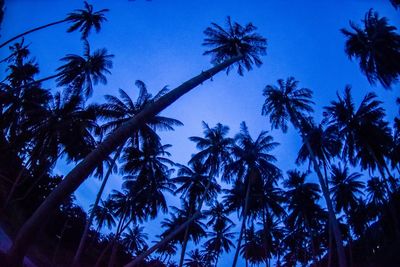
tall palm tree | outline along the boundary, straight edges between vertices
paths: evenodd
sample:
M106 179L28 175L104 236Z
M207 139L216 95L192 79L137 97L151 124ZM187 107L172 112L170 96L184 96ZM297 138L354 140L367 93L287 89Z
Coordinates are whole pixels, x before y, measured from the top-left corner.
M242 208L242 223L235 255L233 262L233 266L236 266L243 234L245 227L248 214L249 201L251 189L253 185L265 177L274 176L281 171L272 163L277 160L274 156L268 153L279 144L273 141L273 137L269 135L265 131L261 132L254 141L250 134L245 122L242 122L240 126L240 133L235 136L236 145L231 149L234 157L233 162L226 166L224 176L226 180L234 176L235 176L237 180L243 181L246 187L246 194L244 204Z
M114 215L113 206L114 204L111 198L109 198L105 200L101 200L100 204L98 205L97 209L94 210L92 206L91 209L91 214L93 211L94 217L95 222L96 220L97 228L97 233L101 230L104 225L109 229L110 229L116 225L115 218L114 220Z
M136 81L135 85L139 88L139 93L136 101L133 101L127 93L121 89L119 90L120 98L110 95L105 96L107 103L98 106L97 109L99 116L106 121L101 127L102 132L106 133L110 133L124 123L133 117L145 108L149 104L157 100L166 93L167 88L164 88L157 93L154 97L149 93L145 84L141 81ZM166 130L173 131L175 126L183 125L181 122L175 119L157 115L137 129L135 130L130 139L131 140L130 144L138 148L142 142L153 143L158 146L161 145L159 137L155 130ZM101 186L97 194L94 204L94 210L98 203L111 174L112 170L116 163L125 144L123 144L117 149L108 171L102 182ZM90 216L87 222L74 258L72 266L77 266L82 254L92 221L92 216Z
M147 247L146 241L148 238L148 234L144 233L143 232L144 227L140 227L139 225L135 225L135 226L127 228L127 231L122 234L122 244L130 251L136 254L138 252L142 250L143 248Z
M245 232L244 243L241 247L241 253L244 259L248 262L253 265L259 265L260 263L267 262L267 257L265 249L264 249L262 237L258 234L255 228L253 222Z
M220 226L214 227L214 231L206 233L209 237L209 238L206 242L205 240L204 246L206 249L207 253L211 254L212 255L214 260L215 260L214 265L217 266L219 257L223 252L229 253L232 247L234 247L234 243L232 241L235 235L233 232L231 232L233 225L225 225L224 227Z
M182 185L176 189L175 194L180 193L182 199L186 199L189 204L190 204L189 211L192 215L197 210L202 209L198 205L202 204L203 200L209 202L214 199L221 190L219 184L211 177L207 174L208 171L202 163L198 161L196 161L191 164L192 169L188 167L184 166L180 166L180 169L178 171L178 177L174 178L172 182L180 184ZM183 265L184 257L188 240L189 226L185 231L185 237L183 243L180 261L179 266L181 267Z
M192 204L186 201L183 201L183 207L184 208L180 209L176 207L172 207L173 211L174 211L171 215L171 219L166 219L161 223L162 227L166 228L166 229L161 236L164 237L168 235L190 218L193 214L192 209ZM201 222L199 218L193 220L187 228L189 230L186 232L181 232L173 237L172 243L180 243L182 247L183 251L186 244L187 240L191 239L196 245L200 240L201 238L206 236L206 233L204 229L205 225ZM181 254L181 260L184 258Z
M342 167L340 162L338 166L334 165L332 166L330 183L333 187L330 189L335 204L336 210L339 212L343 210L347 215L350 210L355 208L358 203L358 195L364 195L362 190L365 186L363 181L358 180L363 176L359 173L355 172L349 174L349 168L346 166Z
M64 198L76 190L79 186L90 174L99 162L103 161L106 157L126 140L134 129L159 113L191 90L221 71L239 61L244 62L244 58L262 54L265 50L266 41L260 42L260 35L253 33L256 29L253 25L252 29L242 34L248 37L243 39L238 44L237 39L234 44L235 48L239 47L240 54L233 57L229 53L223 62L222 59L223 54L219 53L220 63L184 83L168 93L142 111L136 116L125 123L115 130L111 136L107 138L95 149L79 164L74 168L48 197L30 218L26 222L21 228L11 247L6 256L10 266L20 265L27 250L32 243L35 237L35 233L40 227L47 216L47 214L56 208ZM162 246L162 242L160 242L128 264L132 266L135 262L139 262L151 253L157 250L158 246ZM164 240L165 244L175 233L184 229L191 222L187 222ZM233 39L229 38L225 46L232 46ZM214 53L218 53L222 48L215 46ZM247 49L243 48L245 43Z
M101 83L106 84L107 83L106 74L111 74L110 70L112 67L111 59L115 56L108 53L106 48L96 50L91 54L89 43L85 39L84 44L84 52L83 56L69 54L62 58L61 61L67 62L57 69L57 74L40 80L39 81L47 80L56 77L58 87L59 86L69 86L71 91L77 94L81 94L87 98L91 96L93 91L93 84Z
M190 267L203 267L207 266L205 261L204 258L205 255L204 255L197 249L190 251L188 255L189 255L189 260L188 258L185 262L185 266Z
M363 21L364 27L362 28L352 22L350 22L351 31L344 29L341 30L343 34L347 37L345 48L345 52L349 57L351 59L355 58L359 60L360 69L366 76L369 82L373 84L378 80L385 88L389 88L397 81L400 74L400 35L396 31L396 27L389 25L388 21L386 17L379 17L378 13L370 9L366 14Z
M298 130L302 138L303 142L307 147L313 167L317 175L323 194L327 206L338 253L339 261L339 266L343 267L346 266L346 262L342 239L327 185L323 175L319 167L319 164L309 141L303 127L305 119L313 110L311 106L313 103L311 99L312 95L312 90L305 88L298 88L298 82L293 77L289 77L285 82L283 79L278 80L278 87L271 85L267 85L264 90L263 94L266 98L262 111L262 115L268 115L273 129L281 128L285 132L288 130L288 120L293 124L294 128Z
M66 18L61 20L50 23L27 31L23 33L19 34L4 42L0 45L0 49L6 45L11 42L28 34L45 28L66 22L73 24L68 28L67 32L72 32L78 30L82 33L81 39L86 39L93 28L95 29L98 34L101 28L101 23L107 20L104 14L110 10L104 9L97 11L93 11L93 6L84 1L84 9L78 9L73 12L68 14Z
M207 223L206 222L207 227L211 227L212 226L214 230L217 229L223 229L230 225L234 224L232 220L228 217L228 211L224 203L216 201L212 202L209 209L204 212L204 215L208 217L209 219Z
M308 173L301 173L298 171L288 171L288 178L284 184L287 189L286 196L288 200L287 206L289 213L286 219L286 223L290 229L306 230L308 239L312 249L314 263L317 264L318 260L318 252L316 249L316 233L319 227L320 219L323 215L323 211L317 202L320 197L320 189L318 184L307 182L305 180Z
M204 137L199 137L195 136L188 138L192 141L196 143L196 148L201 150L192 157L191 162L198 161L203 163L209 170L210 176L214 177L214 176L219 174L219 172L225 165L231 161L231 157L230 150L233 142L232 138L226 137L229 131L229 127L218 123L214 128L210 128L208 124L203 121Z

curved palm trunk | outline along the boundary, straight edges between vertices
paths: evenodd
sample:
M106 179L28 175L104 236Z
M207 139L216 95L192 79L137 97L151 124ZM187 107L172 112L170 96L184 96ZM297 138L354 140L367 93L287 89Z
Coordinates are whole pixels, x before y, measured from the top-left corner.
M347 267L346 257L343 245L343 241L341 235L338 222L335 214L332 202L327 184L325 184L325 180L323 175L319 167L319 165L315 155L309 142L305 134L302 129L301 123L289 106L289 111L292 122L295 128L299 130L302 140L306 145L307 149L309 152L311 160L313 164L313 167L317 175L327 207L329 216L329 220L330 220L338 254L338 259L339 267Z
M76 252L71 267L75 267L79 266L79 262L86 243L89 232L90 227L93 221L95 213L95 211L97 208L103 192L109 178L112 172L112 170L115 165L116 161L119 157L123 147L123 145L121 145L115 154L111 164L108 169L106 174L103 180L100 188L97 194L95 201L93 205L92 211L89 217L89 218L86 222L84 230L77 250Z
M39 30L55 25L63 23L67 21L68 21L68 19L65 19L61 20L44 25L27 31L20 34L6 41L1 44L0 43L0 48L1 48L13 41L26 35Z
M248 183L246 191L245 204L243 215L243 218L240 232L237 246L233 262L232 267L235 267L237 263L238 258L243 234L245 228L247 216L248 206L248 202L250 194L251 184L251 178L250 178ZM247 264L247 261L246 262Z
M242 59L243 56L237 56L223 62L189 80L163 96L157 101L149 105L134 117L119 127L83 160L73 169L71 170L65 178L52 192L20 229L14 242L7 254L8 262L9 267L21 266L24 257L28 249L34 240L39 229L49 213L56 209L66 197L73 193L84 181L92 172L98 163L102 161L131 135L132 131L145 122L172 104L181 97L196 87L216 74Z

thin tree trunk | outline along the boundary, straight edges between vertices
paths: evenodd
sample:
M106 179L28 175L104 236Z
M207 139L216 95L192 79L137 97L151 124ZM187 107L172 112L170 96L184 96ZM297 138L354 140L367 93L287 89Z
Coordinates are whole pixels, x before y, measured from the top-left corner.
M0 43L0 48L1 48L13 41L26 35L33 32L49 27L55 25L63 23L67 21L68 21L68 19L64 19L62 20L61 20L44 25L27 31L20 34L6 41L1 44Z
M289 113L295 128L297 128L300 132L301 137L306 146L313 164L314 169L317 175L328 210L329 218L331 222L333 233L335 237L336 246L338 254L338 259L339 267L346 267L346 258L341 235L338 222L334 211L332 202L328 188L324 180L323 174L322 174L317 160L310 144L306 136L303 132L303 128L299 120L293 111L289 108Z
M58 185L20 229L10 249L7 254L8 266L11 267L17 266L18 267L22 265L23 259L27 251L34 240L38 231L46 217L61 204L64 199L75 191L85 180L92 172L98 163L102 161L113 151L127 139L136 128L172 104L181 97L196 87L216 74L242 59L243 56L237 56L223 62L189 80L163 96L157 101L149 105L134 117L129 120L120 126L74 168L70 171L62 182Z
M244 211L243 214L243 218L240 232L237 246L233 262L232 267L235 267L236 266L240 250L241 243L243 234L245 228L247 216L248 206L248 202L250 194L251 186L251 182L252 178L250 176L246 192L245 203Z
M332 230L330 221L328 221L328 227L329 227L328 231L329 237L328 254L328 267L331 267L332 265L332 242L333 244L332 235Z
M54 251L52 259L52 262L55 266L56 264L56 257L58 253L59 249L61 245L62 239L66 230L68 226L69 219L67 219L64 224L61 231L60 236L60 238Z
M18 174L18 175L14 181L14 182L9 192L2 208L3 208L4 211L7 207L13 196L15 191L20 184L20 182L23 176L24 172L26 172L27 168L27 167L31 162L31 157L26 164L22 164L21 168L22 168Z
M187 227L186 228L184 237L184 241L182 245L182 249L180 258L179 267L182 267L183 265L184 260L185 256L185 254L187 246L189 233L189 228L190 228L189 226Z
M51 166L55 164L63 153L65 152L65 149L63 149L56 157L46 169L47 170L42 171L42 172L32 185L29 188L22 197L15 199L12 203L20 201L25 199L28 197L35 187L47 173Z
M89 230L94 218L95 212L97 208L103 192L109 178L112 172L113 167L114 167L116 162L119 157L123 147L123 145L121 145L116 152L112 161L103 180L100 188L98 192L91 212L89 218L86 222L86 223L78 248L76 252L71 266L74 267L78 267L79 265L80 258L83 252L89 232Z

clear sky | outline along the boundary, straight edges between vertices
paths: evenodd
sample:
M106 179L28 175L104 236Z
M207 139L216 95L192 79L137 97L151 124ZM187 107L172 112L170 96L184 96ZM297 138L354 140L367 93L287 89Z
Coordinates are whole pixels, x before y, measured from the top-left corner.
M384 103L390 122L397 113L395 101L400 85L396 85L392 91L386 91L380 86L372 87L361 73L357 63L349 61L344 52L344 38L339 29L348 26L349 19L359 23L370 7L389 18L390 25L400 26L400 11L396 12L387 0L326 0L322 1L312 0L169 0L137 1L119 0L90 1L96 9L109 8L108 22L104 24L100 34L92 34L89 38L92 49L105 47L115 56L113 69L106 86L100 85L96 87L91 101L102 102L104 94L117 94L118 88L122 88L134 99L139 95L133 81L139 79L145 82L153 94L167 84L171 89L202 71L210 67L209 57L202 56L204 49L201 45L204 36L202 31L212 22L223 24L227 15L242 24L251 22L258 27L258 32L268 39L268 54L263 58L264 64L241 77L234 72L227 75L220 73L211 81L206 82L165 110L162 114L181 120L185 126L177 128L175 132L162 133L163 142L172 144L173 161L185 164L195 150L194 144L187 140L189 136L202 135L201 120L213 127L218 121L231 127L231 135L237 133L241 121L245 121L254 137L262 130L271 130L267 118L261 116L261 107L263 103L262 90L267 84L275 84L277 79L293 76L300 81L300 86L311 88L314 92L316 122L320 120L322 108L335 98L337 91L342 91L346 84L352 85L354 98L358 104L363 95L371 90L375 91ZM10 37L27 29L64 18L71 10L82 7L82 0L6 0L6 11L2 29L2 38ZM59 59L69 53L82 54L83 46L77 33L69 34L65 32L68 26L63 24L26 36L33 56L37 57L41 72L38 78L51 75L60 64ZM272 131L275 141L282 143L275 151L279 166L285 171L294 167L300 139L291 128L286 135L277 130ZM98 180L90 178L76 192L77 202L85 208L93 202L99 186ZM159 220L148 223L147 230L152 237L159 232ZM121 179L115 175L106 190L119 189ZM56 171L64 175L73 165L58 164ZM230 266L232 255L225 255L220 262L222 266ZM7 55L7 49L0 51L1 59ZM52 88L53 82L47 82L44 87ZM180 203L170 198L172 206Z

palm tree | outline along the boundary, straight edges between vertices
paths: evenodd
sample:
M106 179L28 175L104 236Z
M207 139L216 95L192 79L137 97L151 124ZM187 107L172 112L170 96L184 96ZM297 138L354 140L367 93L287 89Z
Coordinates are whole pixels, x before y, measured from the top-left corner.
M317 203L320 197L320 189L318 184L308 182L304 182L308 173L301 173L298 171L288 171L288 178L284 183L285 187L289 190L285 193L288 200L287 206L289 213L286 219L286 223L289 229L296 229L295 231L301 231L305 230L308 232L307 236L310 241L312 250L314 263L318 264L318 252L316 249L316 233L319 228L319 224L324 212L320 206Z
M96 221L97 225L97 232L99 232L104 225L109 229L110 229L116 225L115 218L114 220L114 215L113 206L114 204L111 198L106 199L108 200L101 200L100 203L96 209L93 209L93 207L91 207L90 213L93 213L94 220Z
M133 117L145 108L149 104L159 99L166 92L166 88L164 88L157 93L154 97L149 93L145 84L141 81L137 81L135 83L139 90L138 98L135 102L131 99L127 93L121 89L119 90L120 98L110 95L105 96L107 103L98 106L97 111L100 117L106 121L101 127L102 132L109 133ZM173 131L175 126L183 125L179 120L161 116L155 116L150 120L148 121L135 131L131 138L131 144L138 148L142 142L153 143L159 146L160 145L160 139L155 130L168 130ZM94 209L98 204L113 169L125 144L123 144L117 149L113 160L97 194L94 204ZM85 244L93 218L90 216L87 222L74 258L72 266L77 266L84 248Z
M196 143L196 148L201 150L192 157L191 162L198 161L203 163L209 170L210 176L213 177L219 174L219 172L225 165L231 161L230 149L233 142L232 138L226 137L229 131L229 127L218 123L214 128L210 128L208 124L203 121L204 137L199 137L195 136L188 138L192 141Z
M215 260L215 266L219 265L218 264L218 259L220 255L224 252L229 253L231 248L234 247L232 240L233 239L235 234L231 232L233 225L231 224L232 225L227 225L214 227L214 231L206 233L210 238L204 243L204 247L206 248L207 253L211 254L212 255L214 260Z
M61 20L50 23L27 31L16 36L0 44L0 49L6 45L11 42L28 34L45 28L66 22L73 24L68 28L67 32L72 32L78 30L82 33L82 39L86 39L93 28L95 29L98 34L101 28L101 23L107 20L104 15L104 13L108 12L108 9L104 9L94 12L93 10L93 6L84 1L84 9L79 9L74 12L68 14L66 18Z
M390 88L397 80L400 74L400 35L396 33L396 27L389 25L387 18L384 17L380 18L377 12L376 13L371 8L366 14L363 21L364 27L362 28L350 21L350 26L353 31L342 29L342 33L347 37L345 48L346 53L350 59L357 58L359 61L360 69L366 76L370 83L375 84L377 80L386 88Z
M224 203L216 201L215 201L211 204L209 210L204 211L204 215L208 217L209 219L207 223L206 222L207 227L208 227L212 226L214 230L219 229L223 229L229 226L234 224L232 220L226 215L228 215L228 211Z
M266 42L260 42L261 37L253 32L257 29L253 25L252 29L243 34L247 37L233 45L240 48L240 55L236 55L218 64L206 71L189 80L168 93L152 104L147 107L133 118L126 122L113 132L111 136L107 138L95 149L79 164L74 168L40 206L21 228L11 247L6 256L10 266L19 266L27 250L32 243L35 237L35 233L40 227L47 216L47 214L56 208L64 198L76 190L83 181L88 177L95 167L128 138L134 129L156 115L176 101L176 100L216 74L239 61L244 62L243 58L253 55L259 55L264 51ZM139 262L163 244L160 242L128 264L132 266L135 262ZM221 48L216 47L213 51L218 54L222 61ZM181 231L191 222L188 222L175 230L176 232ZM175 232L162 241L165 243L175 235ZM232 42L228 42L225 46L232 46ZM243 48L244 43L248 49ZM229 39L226 41L233 41L233 39ZM249 56L248 52L252 52ZM257 54L256 51L261 52Z
M383 179L386 177L385 170L388 176L392 176L386 162L392 143L391 131L387 124L384 120L385 114L384 110L381 106L382 102L376 99L378 97L373 93L368 93L361 102L357 109L351 95L351 87L346 86L343 98L338 94L338 101L332 101L330 106L325 107L324 116L327 123L338 130L340 136L344 138L343 155L354 165L359 161L363 169L369 168L372 172L377 168L381 174Z
M173 211L171 214L171 219L166 219L161 223L162 227L167 228L162 234L161 237L164 237L168 235L185 222L191 217L193 216L192 208L193 204L183 200L183 207L184 208L180 209L176 207L172 207ZM182 247L182 250L184 250L188 240L192 239L195 244L199 242L202 237L206 236L205 229L204 231L205 226L198 218L190 222L186 232L181 232L173 237L172 243L180 243ZM184 257L181 254L181 261Z
M250 262L250 264L254 265L262 263L267 261L267 257L262 238L260 235L258 235L253 223L252 223L249 228L245 231L244 243L241 247L241 253L246 262Z
M38 80L43 81L56 77L58 87L59 86L69 86L73 93L77 94L81 94L87 98L91 96L93 91L93 84L98 84L99 82L103 84L107 84L106 74L111 74L110 70L112 67L111 59L115 56L108 53L106 48L96 50L91 54L89 43L85 39L84 44L84 52L83 56L69 54L62 58L61 61L67 62L57 69L58 73L52 76Z
M294 128L298 130L302 138L303 142L307 147L313 167L317 175L328 209L330 221L335 238L339 261L339 266L343 267L346 266L346 262L343 244L337 220L334 211L328 188L321 171L319 167L319 164L304 129L303 129L305 118L308 118L307 114L312 112L313 110L311 106L313 103L311 99L312 95L312 90L305 88L298 88L298 82L293 77L289 77L285 82L283 79L278 80L278 87L271 85L267 85L264 90L263 94L266 98L262 111L262 115L268 115L273 129L281 128L285 133L289 127L287 125L289 120L293 124Z
M396 10L399 6L400 8L400 1L398 0L390 0L390 1L395 8Z
M364 182L358 180L363 176L361 174L356 172L352 173L349 173L349 168L346 166L342 167L340 162L338 166L332 164L331 177L330 183L332 186L331 191L337 212L344 211L348 215L350 210L355 208L358 203L358 195L363 195L362 189L365 187Z
M147 247L146 241L148 238L148 234L144 233L143 232L144 227L140 227L139 225L135 225L135 226L127 228L127 231L122 234L122 244L130 251L134 253L140 252L143 248Z
M180 193L182 199L186 199L189 204L191 204L189 213L193 214L197 210L202 209L198 205L202 204L203 200L209 202L214 199L221 190L220 186L216 182L213 178L207 175L207 170L203 164L198 161L196 161L191 164L193 169L185 166L180 166L180 169L178 171L178 177L174 178L172 182L180 184L182 185L175 191L175 194ZM185 238L183 244L179 266L182 267L185 253L187 244L189 227L185 230Z
M189 260L188 258L185 262L185 266L190 267L203 267L207 266L205 261L204 258L205 254L204 256L197 248L196 250L190 251L188 255L189 255Z
M260 56L266 54L266 46L267 40L254 32L257 28L251 23L249 23L243 27L243 26L236 22L232 22L230 17L228 15L226 23L228 28L224 29L216 23L212 23L212 27L208 27L204 32L207 37L202 45L212 47L212 49L204 52L204 55L212 55L212 64L218 64L236 56L242 55L242 59L227 67L226 69L227 73L233 68L236 67L239 75L243 75L244 70L251 70L254 63L258 68L262 63Z
M280 171L272 162L276 161L276 158L268 153L279 144L273 141L273 137L269 135L265 131L261 132L255 140L253 140L244 121L242 122L240 126L240 133L235 136L236 145L231 149L234 157L233 162L226 166L224 177L229 180L231 177L235 176L237 180L243 181L246 187L246 194L243 207L242 208L242 223L235 255L233 262L233 266L236 266L243 234L248 214L250 193L253 185L265 177L274 176L280 172Z

